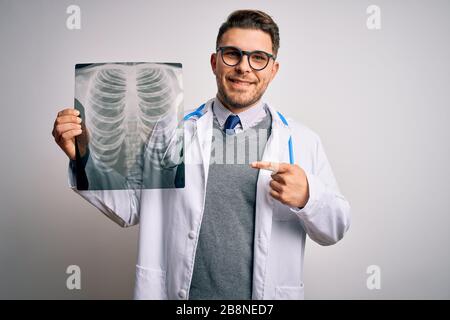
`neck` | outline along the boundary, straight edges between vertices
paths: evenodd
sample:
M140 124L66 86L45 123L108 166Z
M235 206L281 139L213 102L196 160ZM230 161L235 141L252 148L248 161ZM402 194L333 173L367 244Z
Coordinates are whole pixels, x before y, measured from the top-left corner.
M220 99L220 101L224 107L228 109L231 112L236 115L249 109L259 104L260 100L259 100L253 104L246 107L240 108L235 108L231 106L226 104L220 96L218 93L216 96L219 101Z

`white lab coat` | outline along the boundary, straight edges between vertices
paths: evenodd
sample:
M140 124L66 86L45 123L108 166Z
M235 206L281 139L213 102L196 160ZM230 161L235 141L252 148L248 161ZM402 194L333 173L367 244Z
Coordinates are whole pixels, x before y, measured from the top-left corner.
M272 117L272 130L263 155L263 161L289 162L288 138L292 135L295 163L304 169L309 183L310 199L302 210L294 210L272 198L269 193L270 171L260 170L257 185L254 242L253 286L252 299L304 299L303 270L303 260L306 235L321 245L331 245L342 239L350 224L350 206L339 190L318 135L308 128L288 118L288 127L283 123L275 110L269 106ZM203 213L211 147L213 116L210 99L206 104L202 118L193 117L185 122L184 129L187 148L185 152L185 189L145 189L138 195L132 190L78 191L75 186L73 172L69 169L69 182L73 190L122 227L140 224L138 261L136 267L135 299L188 299L196 249ZM196 126L197 134L193 134Z

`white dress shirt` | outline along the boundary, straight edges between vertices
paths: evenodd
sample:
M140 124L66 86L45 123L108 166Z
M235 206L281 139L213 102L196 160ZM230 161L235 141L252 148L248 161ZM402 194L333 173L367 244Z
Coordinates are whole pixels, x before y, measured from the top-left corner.
M240 119L240 123L236 125L234 129L236 134L244 131L252 127L258 123L263 120L267 113L265 104L260 99L256 105L244 111L237 114ZM220 125L222 130L229 115L235 115L223 105L216 96L213 103L213 111Z

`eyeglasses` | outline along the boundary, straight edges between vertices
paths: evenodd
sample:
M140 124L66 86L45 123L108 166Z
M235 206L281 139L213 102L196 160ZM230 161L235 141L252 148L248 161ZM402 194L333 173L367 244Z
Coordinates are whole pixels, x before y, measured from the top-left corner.
M254 51L244 51L236 47L230 46L226 46L222 47L218 47L216 52L221 51L222 60L226 65L231 66L236 66L241 62L243 55L247 55L249 66L256 71L260 71L266 68L271 58L275 61L275 56L266 52L258 50Z

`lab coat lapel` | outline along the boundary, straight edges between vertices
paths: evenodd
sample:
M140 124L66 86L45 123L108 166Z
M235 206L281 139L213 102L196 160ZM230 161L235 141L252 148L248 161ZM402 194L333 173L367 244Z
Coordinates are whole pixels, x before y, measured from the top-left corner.
M199 145L200 149L200 153L198 154L201 158L195 160L200 160L203 165L203 170L205 181L208 175L210 158L211 150L212 139L213 121L212 102L215 100L213 98L206 103L205 108L205 112L203 116L197 120L197 141Z
M253 299L264 299L264 290L266 275L266 265L268 252L270 243L272 224L272 218L275 199L269 194L270 190L271 172L266 170L260 170L258 176L256 200L255 221L254 256L253 273ZM271 134L266 144L262 160L274 162L286 162L286 151L290 134L288 129L281 121L275 110L269 107L272 117L272 125Z

